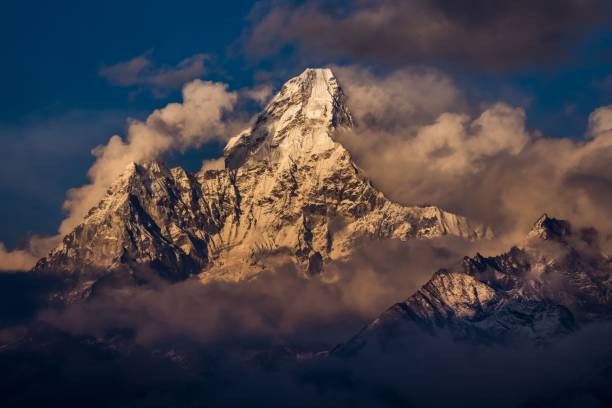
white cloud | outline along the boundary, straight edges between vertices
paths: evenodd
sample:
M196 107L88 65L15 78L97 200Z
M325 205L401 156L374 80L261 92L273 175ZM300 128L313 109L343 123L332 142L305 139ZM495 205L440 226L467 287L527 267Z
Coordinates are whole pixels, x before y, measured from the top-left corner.
M578 225L594 225L601 231L604 241L609 241L612 228L612 211L608 204L612 198L612 139L608 122L610 110L602 107L591 115L590 139L580 140L547 138L537 133L529 133L525 126L526 114L521 108L514 108L500 102L489 107L476 118L463 114L443 113L433 123L419 127L412 132L397 131L390 133L371 128L363 128L338 135L340 141L344 143L374 183L393 199L410 204L433 204L491 225L510 242L522 238L531 225L542 213L547 212L555 217L567 219ZM612 242L601 242L611 250Z
M0 242L0 271L23 271L30 270L40 258L46 255L52 248L58 244L61 237L59 236L47 237L41 237L35 236L29 240L27 247L23 249L16 249L12 251L8 250L4 244L5 243Z
M37 260L32 254L25 250L20 250L8 251L5 246L1 241L0 243L0 271L15 271L28 270L34 265Z
M379 129L394 129L401 128L405 131L418 125L428 123L441 113L462 110L465 104L461 93L450 77L435 69L420 69L406 68L394 71L384 76L378 76L366 69L354 66L332 67L338 77L349 100L349 105L351 112L359 124L367 126L375 126Z
M243 94L244 96L257 102L260 104L266 103L270 98L272 94L273 90L273 86L268 84L264 85L261 85L251 89L244 90Z
M221 158L206 160L203 161L202 166L200 171L203 172L210 170L221 170L225 168L225 160L222 156Z
M592 137L596 137L604 135L612 135L612 105L607 105L609 106L600 107L590 114L589 119L589 129L588 134Z
M483 112L477 119L470 121L469 115L461 114L445 113L439 116L434 124L424 126L417 130L415 137L408 139L404 147L415 161L421 161L423 165L447 172L464 172L476 170L481 159L494 156L502 152L518 153L530 139L525 129L525 112L521 109L498 103Z

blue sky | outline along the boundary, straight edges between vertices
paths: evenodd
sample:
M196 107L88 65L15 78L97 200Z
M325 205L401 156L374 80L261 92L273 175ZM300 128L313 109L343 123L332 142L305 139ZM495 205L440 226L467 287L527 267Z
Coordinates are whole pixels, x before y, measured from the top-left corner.
M541 60L529 54L517 64L465 61L445 54L407 53L405 58L383 60L362 57L352 50L345 52L336 44L333 52L317 52L326 44L308 47L309 41L281 26L275 28L280 34L279 47L268 52L254 52L246 45L268 15L280 9L288 16L284 3L273 2L256 5L251 1L212 2L198 1L114 1L95 2L10 0L3 3L0 21L3 56L0 72L3 96L0 102L0 145L5 156L0 165L0 211L1 217L0 240L13 248L32 234L53 234L64 215L61 208L67 189L85 184L87 170L93 162L90 150L108 139L114 133L122 133L128 117L143 118L153 109L181 99L179 88L157 89L146 82L122 87L100 74L102 69L140 56L149 61L152 72L174 67L182 61L199 54L206 54L201 78L226 82L233 89L256 85L263 80L277 85L306 66L339 63L364 65L383 72L407 65L435 66L453 77L475 106L499 100L525 107L529 126L553 137L580 137L586 128L588 114L597 107L610 104L612 99L612 37L607 21L587 20L574 28L571 41L559 41L560 51ZM221 145L208 145L197 151L171 157L172 161L196 170L202 159L219 156ZM290 5L299 11L300 3Z
M172 65L196 53L206 52L224 59L228 48L241 32L252 2L176 2L170 7L165 2L107 1L98 4L76 1L45 2L41 1L12 1L3 5L4 12L0 13L4 62L0 67L3 95L0 110L0 143L13 155L1 165L0 188L2 220L0 239L12 247L28 234L52 234L63 216L61 206L67 189L86 183L86 169L94 162L89 149L106 141L112 133L122 132L127 117L144 117L149 111L181 96L176 89L161 100L145 91L133 96L134 89L111 86L98 72L99 67L127 60L148 52L155 63ZM221 78L238 87L251 81L251 76L240 68L240 64L219 65L225 72L211 73L208 78Z

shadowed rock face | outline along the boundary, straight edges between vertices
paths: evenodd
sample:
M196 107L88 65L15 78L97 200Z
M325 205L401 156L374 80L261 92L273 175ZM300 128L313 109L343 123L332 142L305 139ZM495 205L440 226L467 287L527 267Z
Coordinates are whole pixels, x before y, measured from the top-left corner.
M466 257L461 264L453 268L439 270L423 287L404 302L396 304L382 314L348 342L336 348L334 352L339 355L350 355L366 347L392 348L401 344L404 337L425 332L432 333L445 332L458 339L479 342L501 342L524 341L545 343L560 335L572 332L578 325L596 320L609 319L612 314L612 262L599 249L593 237L594 230L586 229L574 231L569 222L552 218L544 215L534 226L521 246L512 248L504 254L493 257L484 257L479 254L472 258Z
M428 238L449 234L471 239L488 236L488 229L435 207L407 207L390 201L370 183L354 164L347 150L332 138L338 127L351 127L353 122L340 87L330 69L309 69L287 82L259 116L254 125L229 141L225 149L226 169L190 174L180 168L168 169L158 162L131 164L109 190L104 198L75 230L66 236L62 244L36 265L34 271L73 277L89 286L110 271L119 271L135 279L145 271L170 280L179 280L200 272L203 280L214 279L240 280L253 275L265 268L265 257L270 254L284 252L307 273L317 273L331 260L349 256L358 241L366 239L393 238L402 240Z

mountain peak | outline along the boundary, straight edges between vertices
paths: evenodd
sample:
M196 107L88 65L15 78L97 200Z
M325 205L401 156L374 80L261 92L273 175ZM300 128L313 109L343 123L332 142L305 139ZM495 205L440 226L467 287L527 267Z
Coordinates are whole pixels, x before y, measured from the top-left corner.
M536 222L529 233L527 238L537 237L546 240L561 240L566 236L571 234L571 227L569 222L550 217L545 212Z
M327 68L306 68L302 73L290 79L283 85L278 93L273 100L294 96L298 96L301 102L307 102L311 99L330 100L334 98L340 89L337 79L331 69ZM304 92L305 90L312 92Z
M37 266L36 270L67 272L89 279L91 270L104 274L146 268L171 279L181 279L195 272L204 280L217 279L240 280L265 269L265 263L274 255L289 253L294 262L308 274L320 273L325 263L351 256L359 243L369 239L425 239L448 234L474 240L487 236L486 228L435 207L409 207L390 201L368 181L353 162L349 152L332 138L336 128L353 126L341 88L330 69L308 69L287 82L259 116L253 126L230 141L225 151L226 167L220 171L206 171L193 175L179 168L169 169L157 161L131 164L81 225L69 234L61 245Z
M527 341L543 345L574 331L582 324L608 320L612 309L612 266L607 255L589 246L582 245L576 237L588 244L596 239L594 228L575 229L573 238L569 222L553 218L544 213L536 222L529 236L535 240L548 240L563 243L567 250L554 250L551 245L531 245L521 248L515 246L498 256L486 257L478 253L473 257L465 257L462 263L450 268L437 270L429 281L403 302L396 304L380 315L351 339L332 350L333 355L348 357L367 347L371 350L383 346L386 350L405 345L407 340L420 333L444 332L456 339L479 343L523 344Z
M345 96L333 72L327 68L308 68L299 75L287 81L258 117L253 127L244 131L229 141L224 151L226 158L226 168L237 168L248 162L258 162L262 161L283 163L287 164L301 157L307 157L334 149L338 145L332 138L333 131L339 127L353 127L353 121L345 101Z
M333 72L330 68L306 68L301 74L293 79L298 79L304 81L308 81L314 79L327 81L327 82L336 80L335 76Z

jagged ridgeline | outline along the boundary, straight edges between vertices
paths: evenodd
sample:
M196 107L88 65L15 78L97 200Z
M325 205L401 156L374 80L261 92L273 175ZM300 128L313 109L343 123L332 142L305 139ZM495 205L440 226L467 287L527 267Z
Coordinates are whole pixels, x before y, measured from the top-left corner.
M506 253L493 257L484 257L479 254L472 258L466 257L458 266L440 270L419 290L405 301L392 306L348 342L337 347L332 353L343 356L350 356L367 349L402 347L402 342L417 334L444 332L459 340L475 342L510 343L517 341L542 344L573 332L586 323L608 320L612 311L612 262L599 248L595 229L573 229L569 222L544 215L538 220L521 245L513 247Z
M327 262L349 256L359 241L370 239L424 239L449 234L471 239L483 238L490 233L485 227L435 207L409 207L392 202L373 186L354 164L348 151L333 138L335 129L353 127L353 121L342 90L330 69L308 69L287 82L258 117L254 125L230 140L225 149L225 169L207 171L191 174L180 168L169 169L157 161L129 165L97 206L92 209L82 223L66 236L61 244L35 266L34 271L71 276L89 286L110 272L132 272L145 269L170 280L179 280L198 273L204 279L239 280L265 270L265 258L271 254L284 253L306 273L319 273Z

